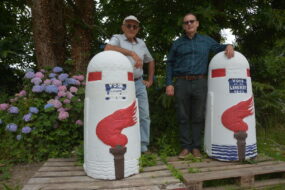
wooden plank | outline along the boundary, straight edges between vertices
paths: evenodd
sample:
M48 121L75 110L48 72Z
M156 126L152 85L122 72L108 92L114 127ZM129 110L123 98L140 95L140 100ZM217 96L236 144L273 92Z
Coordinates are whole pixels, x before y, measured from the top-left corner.
M31 184L28 184L24 185L25 186L21 189L24 190L41 190L39 189L43 186L41 184L33 185L35 184L29 185Z
M60 177L75 176L86 176L86 173L83 171L57 171L55 172L36 172L34 176L32 177Z
M56 182L54 181L47 184L38 184L38 188L42 190L63 190L67 189L72 190L79 189L77 190L88 189L106 189L125 188L129 188L133 187L134 188L139 187L154 186L164 184L179 183L179 180L173 177L160 177L162 178L134 179L130 180L130 179L126 180L126 179L121 180L105 181L102 180L98 181L85 181L79 182L71 181L68 183L62 183ZM30 184L27 188L30 187L34 187ZM32 190L36 190L38 189L34 189Z
M194 163L182 161L183 162L169 162L169 164L173 165L176 169L187 168L206 168L218 166L226 166L224 165L229 166L235 165L238 163L230 162L221 162L217 161L205 162L196 162Z
M241 168L245 168L256 167L258 164L258 166L273 165L283 163L279 161L270 161L268 162L263 162L256 164L243 164L235 163L235 165L231 165L215 164L210 164L209 167L204 167L204 166L201 168L197 167L187 167L187 165L185 165L182 168L183 165L179 165L177 168L175 164L174 166L175 168L180 169L182 173L187 173L189 169L190 168L196 169L198 173L203 172L217 171L222 170L232 170ZM186 168L188 169L185 169Z
M125 179L129 179L144 178L150 178L159 177L172 176L171 172L168 170L164 170L166 171L161 171L145 172L141 173L131 176Z
M217 179L230 178L244 176L264 174L271 173L281 172L285 172L285 163L278 163L280 164L265 166L259 166L258 163L255 167L249 168L241 168L233 170L229 170L215 171L199 173L188 174L184 174L183 177L186 183L188 183L200 181L213 180Z
M157 166L144 167L143 169L143 172L149 172L161 170L168 170L167 166L165 165L159 165Z
M73 157L71 158L50 158L46 161L49 162L76 162L77 160L77 159Z
M285 179L278 178L276 179L271 179L263 180L255 181L254 186L254 187L258 188L263 187L272 186L276 185L285 184Z
M246 176L241 176L239 179L239 184L242 188L246 188L251 187L254 185L254 181L255 181L254 175L246 175L248 176L244 175Z
M43 167L56 167L71 166L76 166L76 163L75 162L71 162L67 161L68 162L63 161L61 162L47 162L43 164Z
M62 183L79 182L85 182L100 181L95 179L94 179L90 177L84 176L71 176L69 177L57 177L59 178L53 177L49 177L35 178L31 178L28 182L27 184L41 184L58 183Z
M282 179L278 178L276 179L271 179L256 181L255 182L252 187L253 188L263 188L272 186L276 185L280 185L285 184L285 179ZM225 185L223 186L208 187L204 187L203 190L223 190L227 189L234 190L240 190L241 188L240 186L236 185Z
M46 167L45 166L41 167L38 171L41 172L45 172L60 171L84 171L83 167L81 166L69 166L53 167Z
M33 178L44 177L59 177L76 176L86 176L86 173L83 171L57 171L55 172L36 172ZM159 177L166 176L170 176L172 175L170 171L166 170L167 171L160 171L148 172L140 173L126 178L129 178L127 179L140 178Z

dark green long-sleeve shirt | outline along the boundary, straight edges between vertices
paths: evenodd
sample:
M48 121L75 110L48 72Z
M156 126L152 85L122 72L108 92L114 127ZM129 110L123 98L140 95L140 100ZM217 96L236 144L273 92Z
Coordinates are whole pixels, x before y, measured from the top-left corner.
M176 40L173 44L168 55L167 61L166 76L166 85L172 85L173 77L177 76L192 75L207 74L208 70L208 62L209 62L208 58L210 52L217 53L225 50L227 45L220 44L213 39L211 37L199 34L195 34L195 36L191 39L185 35Z

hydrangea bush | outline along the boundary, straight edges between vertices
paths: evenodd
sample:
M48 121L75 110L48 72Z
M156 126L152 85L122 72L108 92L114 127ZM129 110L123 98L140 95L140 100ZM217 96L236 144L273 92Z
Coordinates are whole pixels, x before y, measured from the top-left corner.
M41 160L49 157L68 156L75 146L79 144L83 138L83 124L84 84L84 75L71 75L67 73L60 67L55 67L51 69L43 69L37 72L31 71L27 72L24 77L24 88L7 102L0 102L0 136L1 140L0 147L1 152L0 159L4 157L10 159L17 161L26 161Z

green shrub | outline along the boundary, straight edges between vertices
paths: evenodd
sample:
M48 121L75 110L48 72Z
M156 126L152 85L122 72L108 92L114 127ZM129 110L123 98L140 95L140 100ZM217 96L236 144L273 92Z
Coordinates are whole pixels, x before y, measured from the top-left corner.
M83 117L84 83L84 75L77 75L71 76L67 73L63 73L63 69L59 67L55 67L52 69L48 69L37 72L30 71L25 74L24 81L24 88L6 103L0 103L0 136L1 140L0 147L1 151L0 160L9 160L17 162L22 162L42 160L48 157L64 157L69 155L75 146L77 146L83 138L83 125L82 121Z

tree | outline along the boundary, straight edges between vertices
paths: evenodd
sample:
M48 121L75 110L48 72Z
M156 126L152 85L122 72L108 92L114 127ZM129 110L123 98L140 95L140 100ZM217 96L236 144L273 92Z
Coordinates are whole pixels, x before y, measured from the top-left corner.
M74 64L74 70L84 72L86 71L87 65L90 60L91 56L92 40L92 27L94 20L93 16L94 14L94 0L75 0L75 4L70 0L67 2L72 6L73 12L72 17L72 23L71 40L72 38L71 47L71 55L72 61Z
M35 47L35 51L37 59L37 65L40 69L46 66L50 66L63 65L65 58L65 35L64 16L63 12L64 8L64 0L48 0L50 1L42 0L31 0L32 15L33 27L33 32Z

